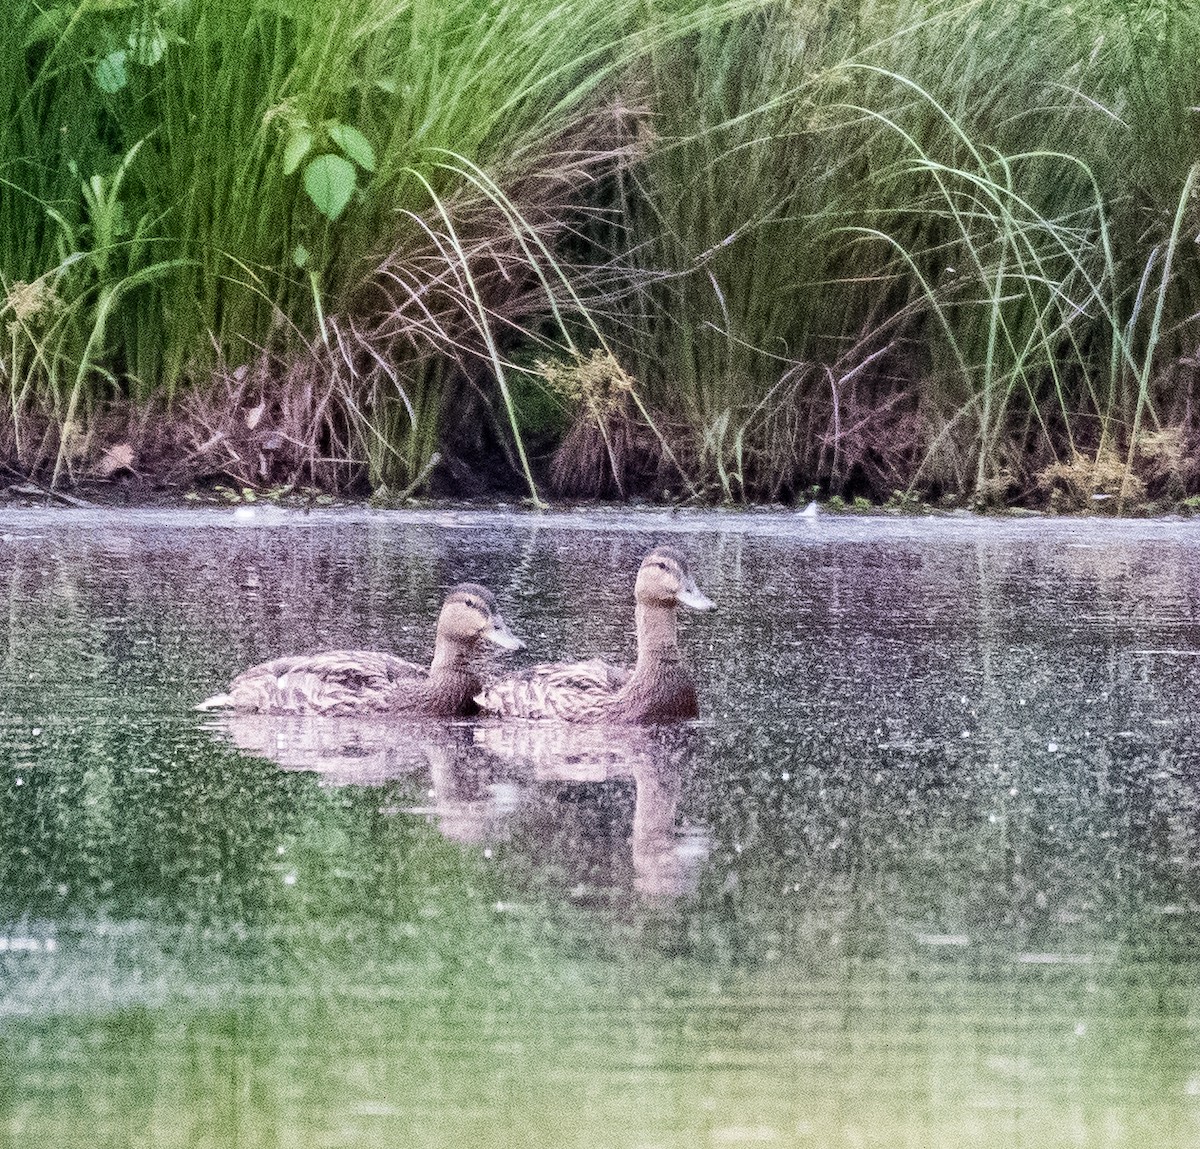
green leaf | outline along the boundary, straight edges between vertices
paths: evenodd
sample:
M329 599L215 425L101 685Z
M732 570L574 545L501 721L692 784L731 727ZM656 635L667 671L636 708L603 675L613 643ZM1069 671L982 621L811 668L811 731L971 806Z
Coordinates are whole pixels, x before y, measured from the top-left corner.
M57 40L63 35L70 23L71 14L66 8L56 7L39 13L27 30L23 46L26 50L36 44L50 40Z
M283 165L284 175L289 176L296 171L311 149L314 137L312 130L306 125L300 124L292 127L284 149Z
M128 82L128 76L125 65L127 54L124 49L117 49L106 56L97 65L95 71L95 80L100 89L109 94L113 94L124 88Z
M331 221L336 220L348 204L357 186L355 167L343 157L326 154L315 157L304 167L304 187L317 209Z
M372 146L363 133L351 126L335 122L329 126L329 135L346 156L368 172L374 172L376 168L376 157Z
M292 253L292 258L293 262L297 268L304 269L307 265L310 258L310 254L307 248L302 244L297 244Z
M135 63L151 68L161 60L166 51L168 41L165 32L157 23L150 19L145 19L128 37L128 45Z

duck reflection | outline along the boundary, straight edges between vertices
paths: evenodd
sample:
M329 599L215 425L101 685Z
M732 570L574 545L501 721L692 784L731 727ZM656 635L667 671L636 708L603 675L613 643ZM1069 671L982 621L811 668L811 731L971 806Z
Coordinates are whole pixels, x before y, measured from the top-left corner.
M397 719L227 713L205 725L244 752L271 760L284 769L312 772L327 786L381 786L409 782L406 792L415 800L390 807L391 811L432 817L445 837L468 844L507 843L507 852L530 859L541 877L551 874L567 879L576 900L593 898L627 885L649 900L671 900L694 890L711 845L704 826L679 824L678 809L696 732L688 727L641 728L567 725L556 723L440 723Z
M205 727L221 735L241 751L269 759L285 769L315 772L326 785L380 785L424 769L428 762L420 741L413 736L419 725L381 718L227 713L206 722Z
M595 807L593 800L607 791L632 792L633 808L629 820L629 841L633 888L649 898L675 898L694 890L711 847L708 832L700 825L678 825L677 812L696 731L686 727L634 728L623 726L584 727L555 723L499 723L476 725L473 739L496 759L519 769L532 780L531 797L538 799L546 838L560 837L565 851L573 851L572 871L586 879L604 867L604 858L597 856L598 835L575 831L566 815L569 809L584 824ZM601 825L608 830L612 821L606 818Z

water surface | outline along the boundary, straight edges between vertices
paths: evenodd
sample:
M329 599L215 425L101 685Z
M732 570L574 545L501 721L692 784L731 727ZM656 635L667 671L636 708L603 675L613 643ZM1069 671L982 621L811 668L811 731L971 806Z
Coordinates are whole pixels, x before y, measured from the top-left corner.
M1190 523L634 514L326 513L51 513L0 510L0 585L8 600L0 672L0 1135L13 1145L562 1146L1194 1146L1200 1139L1197 834L1200 537ZM682 646L699 679L703 719L669 731L547 733L495 723L212 722L191 708L242 667L275 654L353 645L427 658L442 587L467 578L488 583L529 650L508 664L572 655L630 659L631 582L643 552L660 540L680 546L720 613L683 619Z

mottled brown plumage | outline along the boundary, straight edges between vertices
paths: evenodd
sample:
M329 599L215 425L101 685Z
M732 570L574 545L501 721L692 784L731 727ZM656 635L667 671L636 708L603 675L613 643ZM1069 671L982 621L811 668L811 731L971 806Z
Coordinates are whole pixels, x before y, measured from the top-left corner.
M366 714L461 715L477 713L474 697L483 686L476 667L485 643L516 650L524 645L510 633L489 590L477 584L465 583L452 588L446 597L438 619L434 656L428 669L380 651L348 650L278 658L250 668L234 679L226 692L199 703L198 710L230 709L247 713L345 716Z
M676 638L676 610L679 605L706 612L714 606L696 587L682 555L672 547L662 546L650 551L640 567L635 588L638 658L632 672L595 659L586 662L541 664L486 688L476 697L483 713L505 717L586 722L656 723L692 718L698 715L696 692L690 672L683 665Z

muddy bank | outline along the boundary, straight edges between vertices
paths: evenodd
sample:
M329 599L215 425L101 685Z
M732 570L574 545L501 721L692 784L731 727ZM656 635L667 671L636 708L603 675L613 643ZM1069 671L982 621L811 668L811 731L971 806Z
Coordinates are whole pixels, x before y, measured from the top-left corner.
M664 416L642 419L630 408L614 408L599 420L593 412L549 429L531 430L523 442L538 496L533 496L500 415L481 399L463 409L440 437L387 482L357 447L342 410L315 409L274 394L267 398L242 386L188 399L170 411L114 408L92 417L88 425L23 422L20 433L0 424L0 502L118 505L225 505L261 503L306 507L339 503L397 507L432 501L648 504L667 506L820 506L835 512L969 510L1133 515L1190 514L1200 509L1200 454L1188 429L1166 427L1141 436L1132 450L1103 445L1064 447L1059 459L1045 452L1015 461L984 482L969 486L923 475L920 466L856 467L837 478L819 467L784 484L754 484L749 468L738 486L715 474L689 428ZM886 456L886 442L873 450Z

